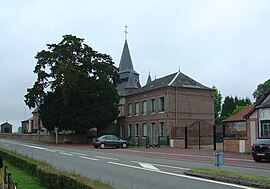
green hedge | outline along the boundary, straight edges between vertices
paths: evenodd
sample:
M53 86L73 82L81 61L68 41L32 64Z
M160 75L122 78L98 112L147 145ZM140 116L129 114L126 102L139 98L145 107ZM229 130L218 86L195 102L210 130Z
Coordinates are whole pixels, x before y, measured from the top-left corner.
M63 172L62 172L43 162L36 161L18 154L2 149L0 149L0 154L5 161L6 161L15 167L25 170L38 180L40 184L47 188L48 189L63 188L68 189L95 189L96 187L93 186L93 182L92 181L86 178L71 173ZM113 188L103 183L98 183L98 187L97 188Z

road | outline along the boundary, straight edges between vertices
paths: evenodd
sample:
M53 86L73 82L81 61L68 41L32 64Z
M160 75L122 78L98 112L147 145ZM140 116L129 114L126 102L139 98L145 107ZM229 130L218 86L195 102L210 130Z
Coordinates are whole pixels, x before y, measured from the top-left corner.
M187 176L183 174L184 171L193 168L213 168L213 165L208 163L183 160L177 160L169 158L152 157L144 156L134 149L130 148L126 149L105 149L105 150L90 148L83 148L54 146L39 144L33 144L9 140L4 140L0 139L0 148L5 148L38 160L44 161L52 165L58 169L78 173L86 177L93 179L99 179L119 189L162 189L166 188L171 189L187 189L198 189L196 188L205 189L214 188L218 189L237 188L251 188L243 186L193 177ZM269 169L261 169L232 166L222 166L223 170L261 175L269 175Z

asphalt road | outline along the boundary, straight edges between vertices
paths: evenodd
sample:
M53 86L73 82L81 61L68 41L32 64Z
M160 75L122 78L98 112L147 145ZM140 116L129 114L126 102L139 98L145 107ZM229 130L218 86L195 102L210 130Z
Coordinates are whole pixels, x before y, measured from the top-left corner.
M148 157L138 153L132 153L133 149L105 149L105 150L90 148L84 148L53 146L37 144L33 144L15 141L0 139L0 148L5 148L38 160L44 161L52 165L58 169L66 171L75 172L92 179L99 179L119 189L187 189L205 189L214 188L218 189L237 188L251 188L243 186L220 182L183 175L184 171L195 167L200 168L213 168L213 165L207 163L183 160L167 159L163 157ZM261 175L269 175L269 170L234 166L223 166L222 169L236 172L240 172Z

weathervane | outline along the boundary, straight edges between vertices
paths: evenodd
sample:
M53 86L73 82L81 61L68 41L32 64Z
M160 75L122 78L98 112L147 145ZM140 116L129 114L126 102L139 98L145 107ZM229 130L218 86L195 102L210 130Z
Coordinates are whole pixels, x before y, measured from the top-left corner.
M127 33L128 33L127 29L127 25L125 25L125 31L124 29L125 36L125 40L127 40Z

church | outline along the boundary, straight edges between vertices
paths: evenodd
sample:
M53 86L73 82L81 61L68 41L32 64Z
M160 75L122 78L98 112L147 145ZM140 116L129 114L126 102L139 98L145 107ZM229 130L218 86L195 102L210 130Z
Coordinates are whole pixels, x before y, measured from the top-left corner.
M138 72L136 72L132 61L127 39L125 39L124 45L119 66L119 73L121 82L117 87L118 94L120 95L119 110L119 114L116 126L116 132L120 137L127 138L134 144L143 143L147 142L151 145L159 145L161 140L163 143L172 147L187 148L199 147L200 148L212 148L214 141L214 133L213 129L214 121L214 90L201 84L179 71L167 75L163 77L152 80L149 73L147 82L145 86L141 86Z

